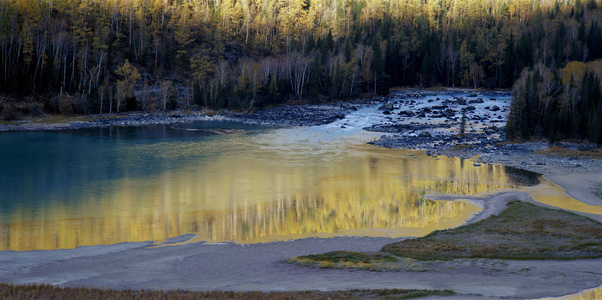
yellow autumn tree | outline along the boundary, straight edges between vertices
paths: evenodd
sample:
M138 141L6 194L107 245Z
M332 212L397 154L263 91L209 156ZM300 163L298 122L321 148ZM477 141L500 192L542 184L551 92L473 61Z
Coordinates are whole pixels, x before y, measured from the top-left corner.
M134 86L136 82L140 79L140 74L136 67L132 66L127 59L126 59L123 65L116 70L116 74L120 77L116 82L117 97L117 112L119 112L122 101L130 97L134 96Z

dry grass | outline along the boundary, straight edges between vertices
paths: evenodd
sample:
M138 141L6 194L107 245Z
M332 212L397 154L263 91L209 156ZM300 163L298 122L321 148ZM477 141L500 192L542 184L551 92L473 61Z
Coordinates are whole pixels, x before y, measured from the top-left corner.
M94 118L90 116L49 116L51 117L46 117L39 119L33 121L33 123L38 124L65 124L71 122L89 122L93 120Z
M602 150L601 148L591 151L571 150L563 147L557 146L553 146L548 148L534 151L534 153L539 154L549 155L562 156L574 157L587 158L602 158Z
M373 271L399 271L422 272L432 270L422 262L409 258L399 258L384 254L370 254L355 252L339 251L316 255L301 256L290 259L286 262L314 268L339 269L353 269ZM355 259L364 255L365 259Z
M593 188L593 191L594 195L601 199L602 199L602 182L598 182Z
M390 255L382 253L365 253L346 251L335 251L322 254L302 256L289 259L287 262L304 266L319 268L340 269L357 269L373 271L424 271L429 270L412 259L403 258L399 259Z
M404 299L417 298L435 295L440 296L450 296L456 294L451 290L403 290L399 289L334 291L330 292L312 291L277 292L226 292L218 291L206 292L184 291L162 291L124 290L120 291L103 289L87 288L65 288L48 285L15 285L0 283L0 299L10 300L15 299L86 299L198 299L312 299Z
M448 91L449 89L448 87L442 86L436 86L432 87L428 87L424 89L425 91L432 92L441 92ZM476 93L476 90L472 90L475 91Z
M509 203L507 208L500 214L472 224L442 231L436 231L422 238L411 239L383 246L383 251L399 256L425 260L442 260L460 258L533 259L544 259L563 260L597 258L602 257L602 224L594 220L567 212L545 208L518 201Z
M453 146L449 149L452 150L459 150L470 149L474 147L473 145L459 144Z

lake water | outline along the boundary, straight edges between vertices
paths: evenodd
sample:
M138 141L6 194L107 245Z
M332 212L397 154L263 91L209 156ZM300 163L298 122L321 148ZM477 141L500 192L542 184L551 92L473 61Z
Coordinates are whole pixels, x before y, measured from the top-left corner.
M101 128L61 132L9 132L0 134L0 250L55 249L139 241L160 241L185 234L195 234L193 241L252 243L308 237L325 237L349 235L398 237L424 235L432 231L461 225L481 209L467 201L435 201L424 199L426 194L482 195L525 186L541 186L538 176L497 165L474 166L472 161L445 157L430 157L419 151L382 149L364 144L380 135L363 131L362 127L378 121L382 116L374 106L360 109L341 121L317 127L263 128L218 121L172 126L168 125L126 128ZM215 128L231 128L245 131L223 135L215 134ZM548 191L551 183L543 181L545 186L531 191ZM567 197L561 190L558 197Z

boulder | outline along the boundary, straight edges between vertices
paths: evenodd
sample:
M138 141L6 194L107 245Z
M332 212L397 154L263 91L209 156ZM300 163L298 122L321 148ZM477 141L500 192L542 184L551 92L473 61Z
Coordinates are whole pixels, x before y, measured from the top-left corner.
M480 104L484 103L484 100L482 98L479 98L471 100L468 102L471 104Z
M426 131L423 131L417 136L423 138L428 138L432 137L431 133L430 133Z
M384 104L380 107L379 106L379 110L389 110L387 111L393 110L393 103L389 102L388 102Z

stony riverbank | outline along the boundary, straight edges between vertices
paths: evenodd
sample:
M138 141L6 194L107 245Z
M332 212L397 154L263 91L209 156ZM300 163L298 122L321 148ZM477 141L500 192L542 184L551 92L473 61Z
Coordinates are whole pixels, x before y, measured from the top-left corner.
M189 111L157 112L148 113L142 112L131 112L116 114L109 114L69 117L57 117L49 116L38 118L32 118L0 124L0 131L18 131L45 130L50 131L88 128L120 126L118 127L187 123L198 121L217 120L227 120L262 126L316 126L330 123L343 118L350 112L356 110L364 105L383 100L375 99L350 102L342 102L313 105L302 104L298 105L288 105L247 112L219 111Z

